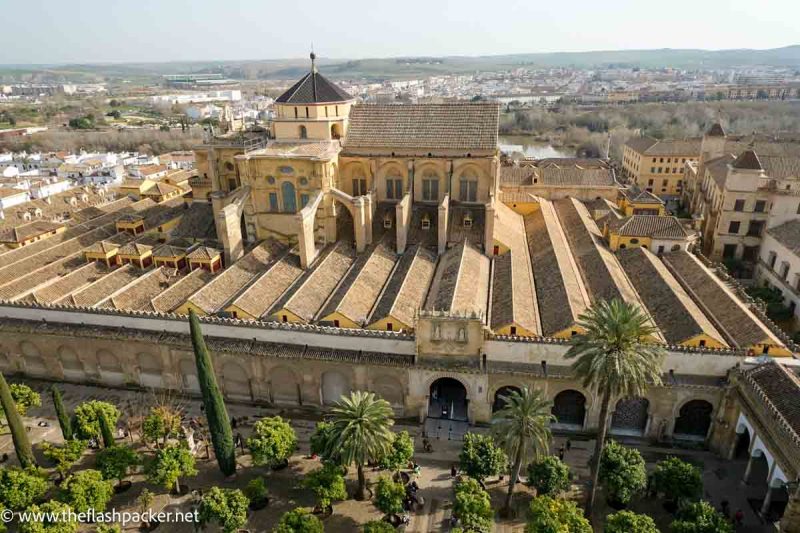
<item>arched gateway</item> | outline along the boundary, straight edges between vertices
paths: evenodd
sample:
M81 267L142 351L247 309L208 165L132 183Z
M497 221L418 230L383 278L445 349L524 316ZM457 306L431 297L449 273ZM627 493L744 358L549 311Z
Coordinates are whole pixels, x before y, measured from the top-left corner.
M575 430L579 430L583 429L586 413L586 399L584 395L578 391L574 390L564 390L556 395L553 402L552 413L556 418L556 422L552 425L558 429Z
M430 389L428 415L429 418L434 418L464 421L468 421L468 406L467 391L464 385L459 381L455 379L446 377L438 379L432 383Z

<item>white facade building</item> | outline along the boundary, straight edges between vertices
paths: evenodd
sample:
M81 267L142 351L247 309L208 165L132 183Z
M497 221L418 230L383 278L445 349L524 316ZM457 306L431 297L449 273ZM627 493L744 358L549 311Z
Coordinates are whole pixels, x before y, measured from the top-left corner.
M792 311L795 317L800 317L800 219L794 219L769 229L765 232L761 245L759 259L756 271L756 282L758 286L768 286L780 290L784 298L784 302Z

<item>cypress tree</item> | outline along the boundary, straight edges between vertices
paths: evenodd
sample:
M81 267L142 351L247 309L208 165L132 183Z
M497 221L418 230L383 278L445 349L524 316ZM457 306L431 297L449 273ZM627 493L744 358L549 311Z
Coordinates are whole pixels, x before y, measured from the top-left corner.
M73 439L72 425L71 424L70 418L66 411L61 394L56 385L51 386L52 399L57 417L64 440L68 441Z
M220 470L226 476L234 475L236 469L235 452L232 429L226 408L218 386L210 355L201 332L199 320L194 311L190 310L189 316L191 337L196 360L198 378L212 443Z
M20 464L23 469L36 465L35 459L28 436L21 417L18 412L14 401L11 395L10 389L2 373L0 373L0 403L5 413L7 421L11 434L16 454Z
M103 442L105 448L109 448L115 446L115 439L110 425L107 417L103 411L100 411L99 414L99 420L98 420Z

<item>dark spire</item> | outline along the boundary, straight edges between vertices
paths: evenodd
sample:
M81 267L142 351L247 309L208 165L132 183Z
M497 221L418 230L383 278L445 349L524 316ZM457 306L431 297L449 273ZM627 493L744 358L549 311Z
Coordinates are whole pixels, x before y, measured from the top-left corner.
M710 128L707 133L708 136L713 137L725 137L726 133L719 122L715 122Z
M752 149L748 149L740 154L732 164L733 168L748 170L764 170L757 155Z

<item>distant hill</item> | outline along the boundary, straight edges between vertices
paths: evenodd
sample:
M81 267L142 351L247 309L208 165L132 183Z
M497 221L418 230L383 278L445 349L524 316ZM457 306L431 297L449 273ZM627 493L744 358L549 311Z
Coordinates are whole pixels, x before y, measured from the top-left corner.
M745 49L725 50L673 49L541 53L483 56L408 57L353 59L319 59L320 70L331 77L341 79L374 79L401 78L500 70L522 67L563 67L582 68L619 67L706 69L759 66L794 67L800 70L800 44L781 48L762 50ZM220 72L235 79L295 79L308 70L308 59L284 59L278 60L222 61L64 65L0 65L0 82L15 79L71 81L156 81L161 75L169 73L206 72Z

